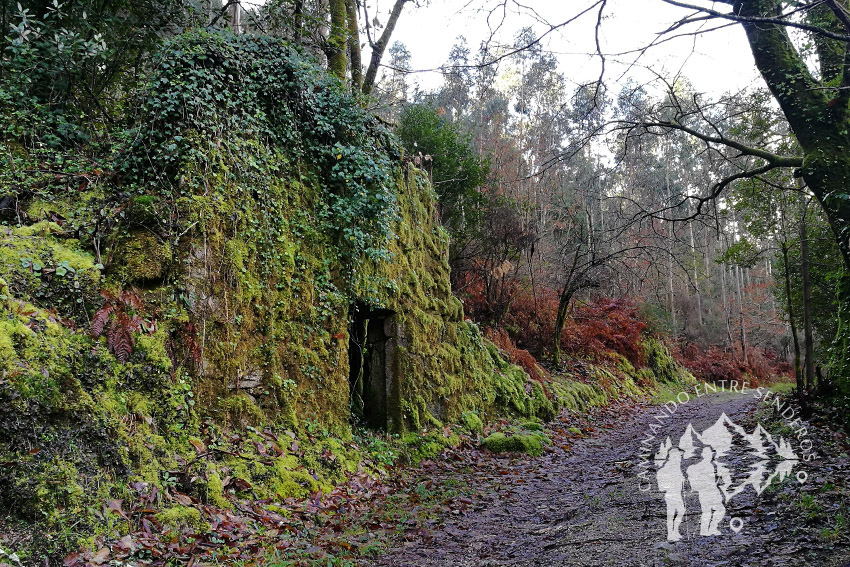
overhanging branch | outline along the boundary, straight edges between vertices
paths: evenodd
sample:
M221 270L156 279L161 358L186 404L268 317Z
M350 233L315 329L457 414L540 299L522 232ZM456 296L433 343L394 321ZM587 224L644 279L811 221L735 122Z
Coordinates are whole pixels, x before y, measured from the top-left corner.
M631 127L656 128L661 128L681 131L707 143L722 145L740 151L742 156L749 156L763 159L774 167L802 167L802 158L794 156L783 156L757 148L751 147L720 135L712 136L678 123L666 121L646 122L630 122L620 121L619 124L626 124Z
M715 18L724 19L740 23L761 24L771 24L804 30L832 39L846 42L850 41L850 35L840 34L824 28L800 22L796 22L786 18L792 14L786 14L781 17L776 18L755 16L743 16L731 13L718 11L701 6L678 1L679 0L662 0L663 2L678 7L697 11ZM806 9L810 9L816 6L823 4L825 0L822 0L805 5L803 8L796 10Z

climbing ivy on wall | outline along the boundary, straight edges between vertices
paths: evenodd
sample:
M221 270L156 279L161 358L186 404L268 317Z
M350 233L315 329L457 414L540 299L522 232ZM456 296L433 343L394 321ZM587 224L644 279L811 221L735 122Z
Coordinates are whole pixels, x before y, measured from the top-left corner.
M155 183L158 196L169 195L173 198L207 192L205 175L186 176L187 164L202 173L216 168L215 159L237 164L228 174L240 177L240 185L259 199L270 175L285 176L295 173L281 168L310 165L310 174L322 189L322 208L318 213L322 231L335 237L339 258L354 267L362 257L386 258L386 243L396 218L391 159L399 156L393 136L365 111L337 79L328 76L307 57L279 39L257 36L239 36L224 32L197 31L178 37L165 45L142 97L140 127L127 131L117 169L139 194L148 192Z

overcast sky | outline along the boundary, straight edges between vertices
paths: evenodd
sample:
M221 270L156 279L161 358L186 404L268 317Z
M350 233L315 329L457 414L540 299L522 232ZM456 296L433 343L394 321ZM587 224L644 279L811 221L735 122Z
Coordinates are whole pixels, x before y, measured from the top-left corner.
M641 58L637 65L627 70L637 55L631 54L607 57L606 80L613 81L625 73L643 83L652 75L640 66L648 67L666 76L672 76L679 72L690 79L698 91L716 94L760 83L743 31L738 24L700 36L680 38L653 48ZM432 69L444 63L457 36L464 35L473 51L489 34L485 15L477 10L486 0L472 0L465 9L468 0L433 0L422 8L406 7L394 34L394 39L404 42L412 54L413 69ZM609 0L600 36L604 51L610 55L644 47L672 23L687 13L657 0ZM544 43L545 49L558 55L565 77L577 84L595 79L600 73L599 58L592 55L595 49L594 34L596 15L594 11L551 35ZM526 4L534 8L547 22L561 23L593 4L592 0L526 0ZM499 38L504 43L510 42L516 30L533 22L530 17L510 14ZM368 0L374 15L376 6L379 19L385 22L393 0ZM439 73L419 73L415 78L425 89L440 85ZM537 23L533 28L539 33L547 28ZM708 26L716 26L719 22L710 22Z

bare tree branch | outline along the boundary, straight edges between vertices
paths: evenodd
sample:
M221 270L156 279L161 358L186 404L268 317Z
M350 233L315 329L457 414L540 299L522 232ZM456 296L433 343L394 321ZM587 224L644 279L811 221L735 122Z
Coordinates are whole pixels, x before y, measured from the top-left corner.
M371 93L375 83L381 60L400 16L405 4L413 0L395 0L390 16L384 29L379 39L372 46L372 51L370 63L363 81L362 91L365 95Z
M726 12L722 12L701 6L686 3L675 0L661 0L665 3L682 8L689 9L704 13L714 18L720 18L740 23L761 24L774 24L807 31L832 39L843 41L850 41L850 35L840 34L821 27L808 24L801 22L797 22L787 19L788 14L776 18L756 16L743 16L736 14ZM806 10L824 3L827 0L819 0L805 6Z

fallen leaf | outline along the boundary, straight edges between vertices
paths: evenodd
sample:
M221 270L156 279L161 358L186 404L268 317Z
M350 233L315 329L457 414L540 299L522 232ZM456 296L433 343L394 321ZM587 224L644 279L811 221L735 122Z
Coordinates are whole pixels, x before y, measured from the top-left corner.
M110 551L106 546L97 551L89 560L89 563L97 565L100 565L104 563L109 559L110 555Z
M108 500L107 509L108 511L113 512L117 514L123 518L129 521L129 517L125 513L123 510L123 500L119 499Z

